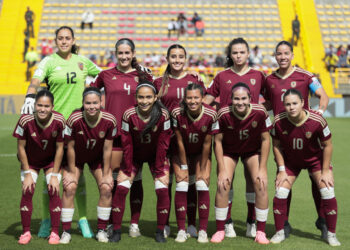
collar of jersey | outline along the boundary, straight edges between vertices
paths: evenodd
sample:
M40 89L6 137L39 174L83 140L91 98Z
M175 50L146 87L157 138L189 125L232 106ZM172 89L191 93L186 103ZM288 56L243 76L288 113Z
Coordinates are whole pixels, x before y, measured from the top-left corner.
M230 106L231 111L236 118L240 120L245 120L250 114L252 110L252 106L250 103L249 106L248 111L244 117L241 116L235 112L233 105Z
M275 75L280 78L282 79L286 79L287 78L291 75L293 74L296 69L296 68L294 65L293 68L291 72L284 76L280 75L276 69L275 74Z
M305 118L301 121L298 123L293 122L289 117L287 114L287 118L294 126L299 127L301 126L308 120L310 113L308 110L304 110L306 114Z

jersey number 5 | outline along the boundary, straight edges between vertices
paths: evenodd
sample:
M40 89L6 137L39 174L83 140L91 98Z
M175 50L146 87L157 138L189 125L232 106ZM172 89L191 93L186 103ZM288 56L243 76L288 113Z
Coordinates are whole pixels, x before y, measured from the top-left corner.
M70 72L69 74L69 72L66 74L67 78L67 84L74 84L78 83L76 81L76 72Z

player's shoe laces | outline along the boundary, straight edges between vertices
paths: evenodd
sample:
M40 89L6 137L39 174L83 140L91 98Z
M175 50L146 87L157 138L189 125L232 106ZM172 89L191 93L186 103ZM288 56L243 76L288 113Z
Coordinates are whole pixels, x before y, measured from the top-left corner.
M162 230L161 230L157 228L156 233L156 234L155 238L156 242L161 243L165 243L166 241L165 236L164 238L165 230L166 229Z
M112 236L109 238L109 242L119 242L121 239L121 230L119 229L117 230L113 230Z
M259 243L260 244L269 244L270 242L266 237L266 236L265 232L259 231L256 232L255 242Z
M285 221L284 226L285 239L286 237L287 239L292 231L292 228L288 221Z
M27 232L21 235L18 241L18 243L24 245L29 243L32 237L30 231L27 231Z
M336 235L337 234L328 231L327 234L327 241L330 246L339 246L342 244L337 240Z
M50 236L49 237L48 243L54 245L58 244L60 243L60 239L59 235L54 232L51 232Z
M100 229L96 235L96 237L97 241L107 243L109 241L107 232L105 230L101 229Z
M175 242L182 243L183 243L187 240L188 236L187 238L187 232L186 234L185 230L179 230L177 234L177 236L175 240Z
M165 225L164 230L164 238L167 238L170 234L171 230L170 232L170 226L169 225Z
M139 229L138 224L131 224L129 228L129 236L134 238L137 237L141 236L140 230Z
M109 226L108 224L106 230L108 238L110 238L113 234L113 224L109 224Z
M66 244L70 243L71 239L71 234L65 231L64 230L59 241L60 244Z
M46 238L50 236L51 224L51 220L49 219L43 219L40 224L39 232L38 233L38 237L42 238Z
M223 241L225 236L225 231L218 231L212 236L211 241L213 243L219 243Z
M80 219L78 223L78 227L81 231L82 234L84 238L90 238L94 237L93 231L92 230L86 218L81 218L83 219Z
M326 223L324 218L318 217L318 218L315 223L316 227L321 231L321 238L325 240L327 240L327 235L328 231Z
M199 230L198 235L198 237L197 242L202 243L207 243L209 242L208 237L206 231L202 230Z
M197 230L195 226L193 225L189 225L187 229L187 233L188 233L190 237L197 238L198 236Z
M254 223L247 223L246 237L255 238L257 234L255 233L257 233L256 229L257 231L256 224Z
M225 224L225 228L224 233L225 231L225 237L232 238L236 237L236 233L234 229L234 225L232 221L231 223Z
M277 231L273 237L271 238L270 242L274 244L276 244L280 243L286 239L284 229L280 229L282 230Z

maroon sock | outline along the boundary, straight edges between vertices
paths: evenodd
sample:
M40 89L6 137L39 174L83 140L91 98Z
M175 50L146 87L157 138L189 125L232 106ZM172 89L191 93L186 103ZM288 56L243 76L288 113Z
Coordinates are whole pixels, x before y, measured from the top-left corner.
M266 221L261 222L263 221L257 221L257 231L260 231L265 232Z
M209 214L210 202L210 198L209 191L198 191L198 205L199 223L199 230L202 230L207 231L208 220Z
M72 221L68 222L60 222L62 223L62 227L63 231L70 231L71 227L71 225Z
M185 230L186 226L185 227L186 221L187 203L187 192L177 191L175 193L175 209L176 217L178 228L178 230Z
M114 185L112 191L112 196L113 198L116 190L117 185L117 181L115 180L114 180ZM110 216L108 224L113 224L113 217L111 213L111 216ZM112 214L112 211L111 212Z
M232 205L232 201L229 201L228 205L228 209L226 221L230 220L231 218L231 213Z
M51 220L51 227L52 227L51 231L57 234L59 234L60 221L62 206L62 202L58 193L57 192L53 192L50 190L48 191L49 197L49 208Z
M312 184L312 194L315 206L319 217L324 218L325 218L325 215L323 210L323 206L321 204L322 201L320 191L317 185L310 175L310 179Z
M328 231L335 233L337 220L337 201L335 197L331 199L323 199L322 202L324 209L326 220Z
M284 227L284 223L286 219L287 205L287 199L280 199L276 197L274 197L273 202L273 209L275 224L276 232L283 229Z
M248 212L247 217L247 222L251 223L249 224L254 223L255 219L256 219L255 212L255 203L253 203L247 202L247 208Z
M172 182L169 182L168 187L169 204L169 212L168 217L166 223L166 225L170 226L169 225L169 221L171 208L172 196Z
M224 231L225 227L225 222L227 221L223 220L216 220L216 223L217 231Z
M290 206L292 198L292 190L290 190L287 200L287 209L286 213L285 220L288 221L290 209Z
M113 197L112 204L112 210L113 224L114 230L117 230L121 228L122 220L125 208L125 202L128 191L129 193L129 188L126 187L121 185L117 185L116 191Z
M27 189L25 193L22 193L22 199L21 197L20 207L21 221L23 229L23 233L30 231L31 220L32 212L32 207L33 209L32 202L32 198L34 193L34 189L32 186L32 192L31 192L28 190Z
M169 214L169 207L170 203L169 199L168 188L162 188L160 189L156 189L157 201L157 228L161 230L164 230L164 227L167 221Z
M134 181L130 190L130 201L131 219L131 223L134 224L138 224L142 207L143 199L143 191L142 180L138 180L140 181Z
M197 193L196 189L195 184L191 184L193 185L189 185L187 196L187 213L188 225L191 225L196 226L196 212L197 206L196 208L197 202Z

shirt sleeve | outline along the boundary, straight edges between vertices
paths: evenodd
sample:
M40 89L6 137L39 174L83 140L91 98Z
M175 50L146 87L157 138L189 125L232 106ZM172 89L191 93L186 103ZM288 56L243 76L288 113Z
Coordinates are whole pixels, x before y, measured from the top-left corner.
M216 117L211 120L209 134L214 135L220 132L220 127L219 122L217 118L217 115L214 116Z
M321 122L325 125L323 127L321 123L320 122L319 129L316 131L318 131L318 135L321 142L325 141L331 138L332 135L327 123L324 118L320 118L324 121Z
M157 146L156 160L155 167L155 171L156 179L165 175L164 170L164 166L167 159L166 158L166 154L170 143L170 139L172 134L172 131L170 125L170 121L169 117L165 117L163 114L164 120L164 121L162 125L162 130L159 136Z
M261 119L263 120L262 125L261 131L262 133L268 131L272 129L272 123L270 118L268 114L265 109L265 112L262 114Z
M89 76L95 77L103 70L100 68L90 60L86 58L86 63L87 71Z
M322 86L317 77L315 76L313 76L308 79L309 88L311 92L312 93L314 94L315 93L317 89L322 88Z
M130 127L132 127L129 123L129 121L128 121L123 118L122 122L121 135L122 144L123 150L123 154L124 164L121 165L122 170L126 175L131 176L132 171L133 167L133 142L132 137L130 133Z
M70 140L74 140L75 138L75 133L74 124L71 120L72 119L68 118L65 128L64 132L64 136L68 141Z
M22 126L20 122L23 116L21 116L21 117L16 125L15 129L13 133L13 137L14 137L21 140L26 140L26 135L27 127L26 125Z
M45 57L39 64L37 68L34 73L33 78L38 79L42 82L49 74L50 72L50 61L51 57L49 56L47 57Z
M60 122L58 126L57 133L57 134L56 142L63 142L64 140L64 134L65 128L65 124Z
M109 140L113 140L113 137L114 139L117 135L117 131L118 133L116 123L115 124L112 122L109 123L108 131L107 131L105 139Z
M210 84L207 90L206 89L206 94L208 94L216 98L217 97L220 95L220 91L219 87L220 85L220 81L219 77L220 78L219 74L215 76L215 77Z

